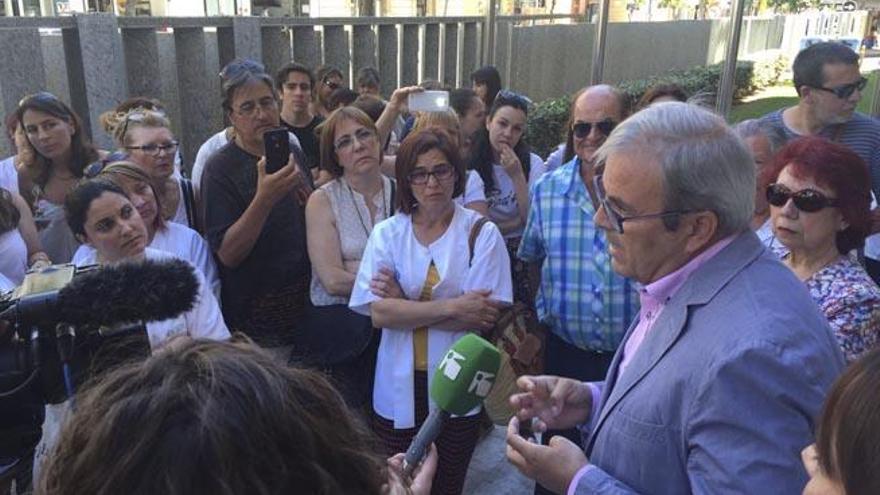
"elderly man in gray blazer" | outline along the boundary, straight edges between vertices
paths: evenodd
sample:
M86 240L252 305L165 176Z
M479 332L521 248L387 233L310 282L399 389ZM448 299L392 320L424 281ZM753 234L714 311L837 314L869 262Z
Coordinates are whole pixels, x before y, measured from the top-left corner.
M595 221L607 231L614 271L640 282L641 311L618 349L604 383L584 383L553 376L521 377L518 383L523 392L510 398L518 414L509 424L507 457L520 471L560 494L800 493L808 479L798 453L813 441L815 422L826 392L845 364L830 329L801 282L769 253L749 228L755 196L755 169L747 148L721 118L695 106L679 103L662 103L641 111L617 127L597 153L604 170L595 182L599 207ZM582 447L556 436L544 447L519 436L519 422L533 419L537 431L580 425L585 442Z

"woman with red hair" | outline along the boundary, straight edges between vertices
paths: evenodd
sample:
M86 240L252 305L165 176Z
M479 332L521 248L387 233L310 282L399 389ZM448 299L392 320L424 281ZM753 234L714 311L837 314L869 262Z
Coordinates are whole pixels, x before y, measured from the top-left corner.
M848 363L877 345L880 334L880 290L861 266L848 255L853 250L862 247L871 225L870 212L870 175L864 161L848 148L821 138L810 137L794 140L780 150L763 175L774 235L790 251L782 260L807 286L812 296L826 316Z

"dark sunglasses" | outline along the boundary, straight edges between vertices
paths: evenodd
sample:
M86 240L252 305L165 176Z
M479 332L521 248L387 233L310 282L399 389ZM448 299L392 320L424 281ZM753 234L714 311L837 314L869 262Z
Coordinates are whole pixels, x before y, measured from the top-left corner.
M116 162L128 160L128 154L120 151L116 151L108 155L104 158L87 165L83 170L83 176L87 179L93 179L99 175L108 164Z
M577 122L572 127L572 131L575 137L581 139L587 137L591 132L593 127L595 126L599 132L605 136L608 136L618 124L610 119L606 119L602 121L593 123L589 122Z
M865 77L861 77L857 82L831 88L820 86L814 88L817 89L832 93L833 94L840 99L847 99L857 90L861 91L864 90L868 81Z
M33 94L28 95L24 97L19 101L18 106L21 107L31 102L56 103L60 103L60 100L53 94L49 92L45 91L41 91Z
M827 207L834 207L838 206L838 201L834 198L829 198L820 192L812 189L805 189L795 192L793 192L785 186L780 184L771 184L767 187L766 194L766 198L769 204L776 207L783 207L791 199L798 210L809 213L817 212Z
M332 90L336 90L342 86L340 84L325 78L322 82L323 84Z
M219 74L219 77L224 80L232 79L244 73L260 74L265 73L265 68L261 63L248 59L232 61L224 67Z

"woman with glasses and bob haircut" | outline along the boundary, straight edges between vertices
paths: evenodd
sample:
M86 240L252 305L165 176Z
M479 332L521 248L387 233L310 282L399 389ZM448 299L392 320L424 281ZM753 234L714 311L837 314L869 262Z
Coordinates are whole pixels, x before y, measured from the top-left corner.
M111 133L118 148L126 153L130 161L143 169L153 180L163 205L162 218L171 222L179 223L198 230L197 209L192 182L175 173L175 163L179 144L170 128L170 122L163 112L136 107L124 112L112 113L103 118L104 125Z
M488 204L488 218L496 224L504 237L512 265L514 292L514 300L532 307L534 303L527 264L516 257L529 211L529 189L542 174L544 169L543 159L531 152L525 138L529 102L525 97L503 89L497 94L487 113L485 128L476 135L469 168L477 171L484 183L485 196Z
M863 246L871 227L870 206L870 175L864 161L848 148L819 137L805 137L790 142L775 155L772 164L763 171L761 179L765 186L774 236L789 250L782 260L807 286L811 295L826 316L847 361L852 362L865 352L877 346L880 335L880 290L861 266L849 256L850 252Z
M318 128L320 135L320 167L333 178L316 190L309 198L306 208L306 236L312 269L310 300L330 320L336 320L337 327L344 326L349 338L334 343L329 337L326 321L316 322L298 335L307 337L309 343L294 351L295 359L318 366L333 379L348 403L354 407L362 407L368 403L377 342L369 319L351 312L347 307L364 250L374 226L394 215L395 180L383 175L380 168L382 156L377 130L371 118L355 107L343 107L333 112ZM343 363L334 363L328 356L341 346L351 347ZM348 317L334 319L333 311ZM333 304L344 306L329 309Z
M876 350L867 353L849 366L829 390L817 428L816 443L804 449L802 459L810 479L803 491L803 495L871 495L880 493L880 456L877 451L880 440L880 395L876 394L880 386L880 351Z
M428 384L448 348L467 332L490 329L496 323L500 306L512 301L509 262L503 240L497 227L489 221L479 229L470 261L469 237L482 216L455 203L454 198L463 193L466 174L455 142L442 130L430 128L409 135L402 143L396 156L397 200L398 213L373 229L363 255L349 305L353 310L372 317L373 324L382 329L374 383L372 425L389 453L405 450L434 405L428 399ZM436 442L440 458L433 493L456 494L461 492L468 465L478 437L480 421L478 408L467 415L450 419ZM398 285L403 294L399 296L394 293Z
M123 190L137 210L146 228L148 247L168 253L189 262L200 269L215 297L220 298L220 282L214 261L206 242L197 232L182 224L166 221L160 213L162 209L162 199L155 188L153 179L144 170L122 156L114 154L109 157L115 161L107 162L99 161L87 167L85 175L89 179L98 179L111 182ZM93 246L84 243L77 249L72 261L76 264L87 264L96 262L98 254Z
M69 106L50 93L40 92L25 97L20 101L15 114L26 138L17 145L17 164L19 168L19 190L34 208L40 240L46 252L55 263L68 262L78 246L64 219L62 205L67 194L76 184L83 175L84 167L103 156L89 140L80 118Z

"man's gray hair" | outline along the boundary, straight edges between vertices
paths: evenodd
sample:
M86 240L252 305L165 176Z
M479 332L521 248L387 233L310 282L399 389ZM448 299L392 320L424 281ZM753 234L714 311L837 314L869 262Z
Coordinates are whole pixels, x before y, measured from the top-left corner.
M752 137L763 136L767 139L770 147L770 153L775 154L786 142L786 138L782 131L777 127L771 126L764 123L758 119L748 119L738 123L734 126L734 130L740 138L744 140Z
M225 66L220 73L221 83L222 107L228 112L233 110L232 103L236 91L241 87L253 81L263 82L268 86L273 95L277 98L277 94L275 90L275 83L272 77L266 73L263 65L252 60L246 59L236 59Z
M700 211L713 211L719 222L717 236L725 237L748 229L753 214L756 183L756 172L750 152L743 142L722 118L696 105L677 102L663 102L651 106L637 113L616 127L596 154L597 163L605 163L609 156L617 154L638 154L648 157L662 167L665 210Z

